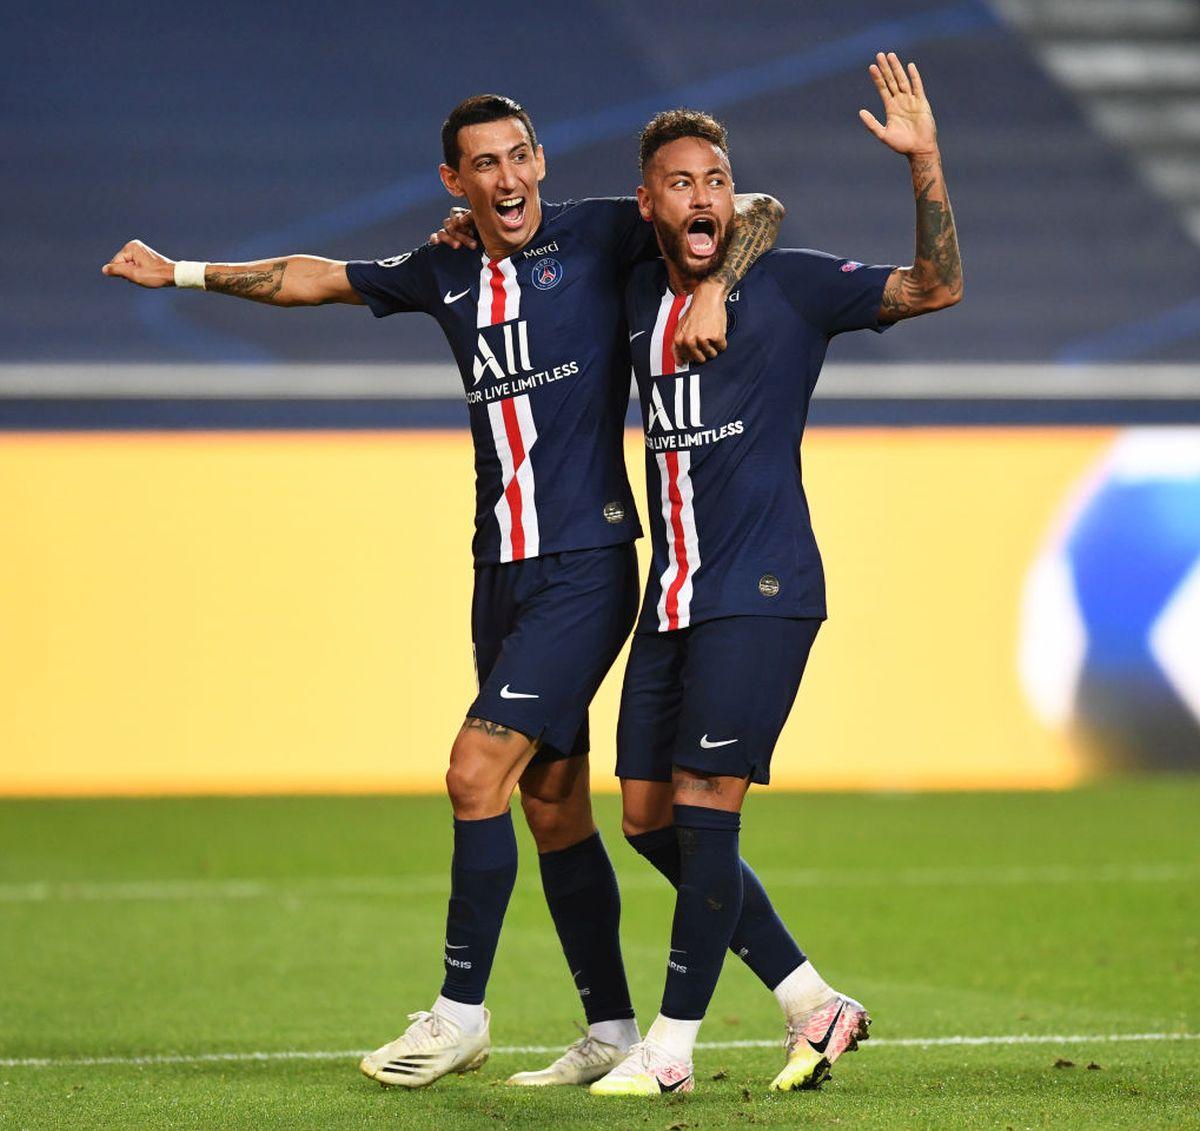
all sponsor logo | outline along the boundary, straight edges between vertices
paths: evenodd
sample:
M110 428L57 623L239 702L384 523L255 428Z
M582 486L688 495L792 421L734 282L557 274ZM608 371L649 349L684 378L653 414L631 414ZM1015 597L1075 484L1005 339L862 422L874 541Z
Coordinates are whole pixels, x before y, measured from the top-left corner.
M625 518L625 509L623 505L620 501L610 501L603 506L603 516L606 522L613 525L623 522Z
M485 328L478 333L476 349L472 367L473 387L466 392L467 403L471 405L504 399L526 393L543 386L578 374L579 363L573 360L545 369L535 371L532 361L528 321L518 321ZM488 383L476 389L486 376Z
M865 265L859 261L847 260L840 265L840 270L844 273L851 273L863 267Z
M489 346L483 332L478 335L477 351L473 366L474 385L478 385L486 373L494 379L503 380L508 377L532 370L529 348L528 324L524 319L514 323L505 324L502 329L503 345L503 362Z
M773 574L767 573L760 578L758 584L758 588L761 595L768 598L772 598L778 595L781 589L779 578Z
M740 419L717 427L706 427L702 419L701 376L697 371L668 378L661 378L650 387L647 409L645 444L652 451L682 450L707 445L744 432L744 423Z
M547 257L539 260L533 265L531 273L531 281L537 289L545 291L554 288L561 280L564 273L562 265L554 258Z
M411 257L412 252L410 251L389 258L381 259L375 261L377 265L386 268L396 267L402 264Z

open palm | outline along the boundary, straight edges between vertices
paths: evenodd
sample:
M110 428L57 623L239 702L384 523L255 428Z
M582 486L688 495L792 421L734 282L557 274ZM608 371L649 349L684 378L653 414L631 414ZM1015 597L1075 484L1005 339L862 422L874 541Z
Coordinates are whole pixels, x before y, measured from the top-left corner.
M869 71L882 100L886 119L884 125L866 109L859 110L859 115L865 126L882 142L898 153L909 154L933 150L936 146L936 127L930 105L925 95L921 79L915 64L909 63L906 68L895 53L879 53Z

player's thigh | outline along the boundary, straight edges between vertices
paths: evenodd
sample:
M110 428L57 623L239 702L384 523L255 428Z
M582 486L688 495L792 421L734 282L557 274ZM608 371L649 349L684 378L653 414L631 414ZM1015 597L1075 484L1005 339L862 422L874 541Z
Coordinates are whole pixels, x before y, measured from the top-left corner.
M706 774L768 783L773 750L794 703L820 622L812 619L741 616L708 621L693 627L683 674L682 702L672 761L674 766Z
M639 633L634 635L623 679L617 730L617 754L616 773L623 783L629 780L669 784L672 776L672 758L682 702L682 674L687 653L689 629L663 633ZM630 806L650 805L659 794L634 787L629 792ZM653 817L647 808L639 808L637 812L630 810L629 817L637 825Z
M637 600L636 556L630 545L553 555L538 560L536 585L524 594L507 633L471 707L471 714L496 720L539 739L538 762L587 753L587 708L620 650L632 626Z

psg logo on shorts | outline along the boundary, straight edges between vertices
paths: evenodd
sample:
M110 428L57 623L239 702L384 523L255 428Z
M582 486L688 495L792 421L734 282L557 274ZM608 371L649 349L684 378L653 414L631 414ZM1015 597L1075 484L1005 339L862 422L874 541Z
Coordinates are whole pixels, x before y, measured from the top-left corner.
M554 258L542 258L533 265L531 276L531 280L534 286L540 290L549 290L556 286L563 277L563 269L560 263Z
M769 573L764 575L759 579L758 586L760 594L765 597L770 598L777 596L780 591L780 580L774 575Z

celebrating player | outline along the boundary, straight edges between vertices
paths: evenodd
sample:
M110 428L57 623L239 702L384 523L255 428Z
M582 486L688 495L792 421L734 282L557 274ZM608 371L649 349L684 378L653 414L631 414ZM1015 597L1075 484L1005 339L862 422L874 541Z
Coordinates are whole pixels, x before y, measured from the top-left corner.
M102 270L142 285L197 287L280 306L365 302L376 316L422 310L440 322L463 379L475 449L477 500L473 549L476 566L471 623L480 689L451 748L446 782L454 813L454 848L441 995L398 1038L363 1059L361 1070L383 1083L415 1087L481 1066L491 1041L484 993L517 869L517 848L508 804L516 785L538 849L545 896L589 1022L589 1032L547 1070L515 1076L514 1083L586 1083L604 1074L638 1038L619 947L619 895L613 870L592 818L587 767L589 703L632 627L638 603L634 540L641 534L622 459L623 420L628 398L629 353L620 287L631 266L658 253L653 235L632 199L543 204L538 191L546 165L527 112L509 98L481 94L456 106L443 127L441 178L448 191L470 203L483 252L450 242L371 262L342 262L297 254L248 264L174 263L137 240L127 244ZM696 320L673 336L681 357L701 362L724 348L726 281L715 279L695 293ZM773 241L782 209L768 197L741 198L735 244L745 265Z
M738 954L776 995L787 1018L787 1064L771 1084L778 1091L819 1086L835 1060L867 1036L867 1010L825 984L781 923L758 879L739 857L740 809L751 782L767 784L773 748L792 706L818 628L826 614L823 574L802 484L799 451L810 399L830 338L843 331L872 328L952 305L962 297L961 265L932 116L916 67L880 53L870 70L887 112L885 125L864 109L861 120L880 140L909 159L917 205L916 254L913 267L869 266L805 249L766 252L731 295L727 351L699 367L678 361L670 348L674 329L702 282L726 269L734 187L724 128L706 114L676 110L656 116L642 132L640 208L655 230L666 261L635 268L627 288L627 311L644 423L654 560L625 676L617 735L627 837L678 889L661 1011L642 1043L590 1090L599 1096L693 1090L693 1047L728 947Z

